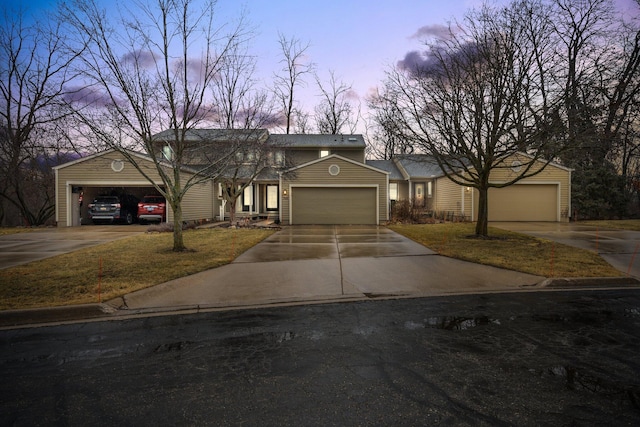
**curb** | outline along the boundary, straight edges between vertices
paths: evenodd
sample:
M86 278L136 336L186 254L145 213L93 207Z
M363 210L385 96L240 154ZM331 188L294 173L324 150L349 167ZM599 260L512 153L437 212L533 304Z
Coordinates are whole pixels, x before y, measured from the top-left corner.
M306 301L273 301L267 304L253 304L228 306L186 307L160 307L152 309L143 309L129 310L124 307L117 308L119 298L106 303L102 303L42 308L0 311L0 330L6 330L48 325L107 319L115 320L127 318L131 316L154 316L172 313L186 313L215 310L234 310L246 308L271 307L275 305L284 306L304 303L313 304L321 302L347 302L361 300L370 300L382 297L382 295L364 295L363 297L310 299ZM534 285L521 288L522 291L541 290L582 290L627 289L640 288L640 280L629 277L604 277L602 278L548 278ZM393 295L397 297L411 297L411 295ZM414 297L422 297L420 294Z

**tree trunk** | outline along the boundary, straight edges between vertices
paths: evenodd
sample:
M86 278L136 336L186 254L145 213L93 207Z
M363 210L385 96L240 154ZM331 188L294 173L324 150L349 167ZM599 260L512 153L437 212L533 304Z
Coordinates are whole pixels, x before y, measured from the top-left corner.
M478 215L475 232L476 236L488 237L488 188L484 187L482 188L478 188L479 192Z
M173 224L173 252L183 252L186 248L183 241L182 218L182 210L181 203L177 203L176 205L172 207L174 213Z

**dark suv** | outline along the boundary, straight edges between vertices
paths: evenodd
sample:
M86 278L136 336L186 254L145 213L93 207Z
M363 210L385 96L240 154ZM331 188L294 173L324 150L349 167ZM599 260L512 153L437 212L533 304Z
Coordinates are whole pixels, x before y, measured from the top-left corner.
M89 217L94 224L101 223L123 222L127 224L131 224L137 219L137 206L138 200L135 196L125 194L120 196L104 195L97 196L88 206L88 211Z

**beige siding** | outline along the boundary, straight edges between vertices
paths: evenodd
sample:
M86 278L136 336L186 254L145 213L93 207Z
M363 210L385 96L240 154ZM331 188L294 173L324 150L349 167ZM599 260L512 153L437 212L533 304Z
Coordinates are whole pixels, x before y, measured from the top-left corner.
M519 181L509 190L504 192L499 197L489 198L490 210L495 218L521 218L518 220L551 220L568 221L568 216L570 212L570 171L551 164L539 173L533 176ZM443 177L437 180L436 189L436 211L452 211L459 215L463 210L466 217L477 220L478 190L468 192L447 178ZM511 168L514 161L526 162L527 157L512 156L504 162L503 167L493 170L490 179L491 183L503 183L512 180L518 173ZM526 215L517 214L518 210L514 210L513 204L523 205L531 203L535 199L535 209L527 208ZM555 210L555 219L550 219L550 210ZM549 192L555 189L555 197L551 197ZM536 166L541 169L544 163L538 162ZM494 192L500 190L490 190Z
M212 182L206 182L194 186L188 190L183 199L182 203L183 221L193 221L205 219L210 220L215 217L214 208L214 186ZM168 212L169 221L173 221L173 212Z
M291 190L290 185L298 186L335 187L350 187L365 186L378 188L378 217L380 222L388 220L388 175L369 168L361 164L356 164L337 157L329 157L303 167L296 169L293 176L283 182L281 191L288 191L287 195L282 197L282 224L289 224L290 218L290 199L289 194ZM339 174L331 175L328 168L333 164L340 168Z
M455 215L459 215L463 214L463 193L462 187L445 177L443 177L436 180L434 193L435 201L433 208L434 212L454 212ZM464 208L465 212L464 213L466 215L467 206L465 204Z

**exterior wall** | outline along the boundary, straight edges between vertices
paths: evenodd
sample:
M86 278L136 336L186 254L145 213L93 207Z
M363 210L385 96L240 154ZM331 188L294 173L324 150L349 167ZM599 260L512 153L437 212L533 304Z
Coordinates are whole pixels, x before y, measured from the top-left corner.
M436 212L452 212L457 216L463 215L469 219L471 216L471 192L466 197L463 188L446 177L437 178L434 191L434 201L433 210Z
M286 225L290 223L290 199L291 185L298 186L338 187L377 186L378 190L378 214L379 222L387 221L388 217L388 175L369 168L364 165L355 164L339 157L330 156L326 158L295 170L295 175L288 179L283 179L280 190L281 194L281 222ZM330 174L328 169L332 165L337 165L340 169L340 173L334 176Z
M194 186L189 189L185 195L182 202L182 209L183 221L193 221L205 219L210 220L215 217L214 204L213 200L214 196L214 187L213 183L209 181ZM173 211L169 208L167 215L167 221L173 221L174 216Z

